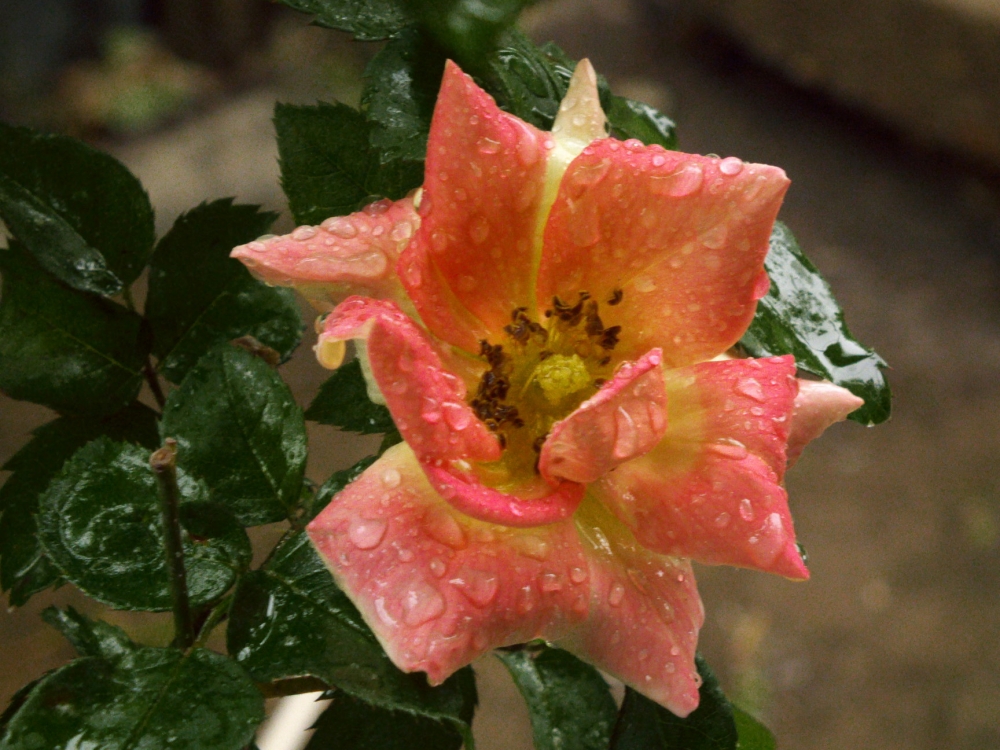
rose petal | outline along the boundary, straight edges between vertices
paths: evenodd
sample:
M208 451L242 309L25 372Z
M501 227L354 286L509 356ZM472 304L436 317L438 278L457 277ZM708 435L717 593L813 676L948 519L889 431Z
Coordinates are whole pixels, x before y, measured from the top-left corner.
M230 254L241 261L258 278L271 285L294 287L319 309L328 310L352 294L402 301L407 299L396 273L396 264L400 253L410 240L421 222L408 197L399 201L378 201L351 215L327 219L318 227L302 226L287 235L260 239L235 248Z
M484 485L472 474L461 474L443 467L424 462L424 469L432 485L453 507L474 518L513 527L525 528L549 524L564 520L572 516L583 496L584 485L573 482L557 482L554 488L540 481L533 486L521 487L517 493L501 491Z
M616 289L625 292L620 304L600 309L605 325L622 325L621 342L614 352L617 359L634 359L654 347L663 347L665 365L675 368L713 357L736 343L753 318L757 300L768 290L763 265L772 226L788 184L784 171L774 167L684 154L613 139L593 141L567 169L546 225L538 282L537 304L544 309L555 295L574 300L578 292L587 291L597 300L607 300Z
M589 619L558 643L682 717L697 707L699 679L694 663L698 632L704 622L704 612L689 561L657 555L640 546L629 531L595 500L588 498L576 515L577 525L586 542L592 598Z
M460 460L493 461L500 457L502 451L495 437L464 401L465 386L457 377L444 369L427 333L419 327L392 302L353 297L340 304L325 320L317 347L321 351L332 342L355 338L366 339L365 351L368 367L402 436L422 460Z
M799 380L799 391L794 403L787 453L789 467L797 461L807 443L818 437L832 424L845 419L849 414L862 406L865 401L846 389L826 381Z
M713 361L664 373L669 407L669 425L662 441L648 454L623 464L592 486L595 495L632 529L639 541L651 550L710 563L750 567L798 579L809 577L797 548L785 490L781 485L789 419L797 388L791 356L758 360Z
M586 616L590 595L586 574L587 562L572 520L527 531L477 522L453 509L433 491L411 450L403 443L392 448L341 493L306 529L340 586L355 603L394 663L405 671L426 670L431 684L439 684L456 670L493 648L539 637L558 637Z
M667 399L660 362L661 352L655 348L633 363L627 363L592 397L583 403L570 415L554 425L540 453L539 468L541 475L547 479L565 479L585 483L593 482L623 462L646 453L657 444L665 432L667 423Z
M471 352L478 352L478 342L508 324L513 308L531 303L538 243L536 236L546 171L548 134L499 109L493 100L453 63L447 63L431 126L423 190L420 205L421 227L399 261L399 273L423 321L436 336Z

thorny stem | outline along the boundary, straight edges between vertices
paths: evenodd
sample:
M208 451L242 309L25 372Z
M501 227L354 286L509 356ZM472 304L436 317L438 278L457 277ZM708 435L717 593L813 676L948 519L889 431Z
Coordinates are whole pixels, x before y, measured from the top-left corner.
M185 650L193 645L195 636L188 592L179 518L180 493L177 481L176 464L177 442L167 437L163 446L150 456L150 465L159 483L165 547L173 607L175 630L175 646Z
M146 362L143 369L143 373L146 380L161 411L163 410L166 400L164 393L157 374L150 360L147 358Z

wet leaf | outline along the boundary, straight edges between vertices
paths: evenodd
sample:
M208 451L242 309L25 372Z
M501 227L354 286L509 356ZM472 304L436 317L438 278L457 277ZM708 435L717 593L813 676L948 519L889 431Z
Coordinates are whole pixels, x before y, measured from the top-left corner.
M23 243L16 242L7 250L0 250L0 271L3 275L2 298L0 302L0 389L13 398L41 404L60 412L72 414L104 415L121 409L136 397L142 382L142 369L148 345L142 333L142 318L111 301L69 288L51 278L24 249Z
M301 224L318 224L328 217L347 214L381 198L400 199L423 182L423 164L398 160L383 165L378 150L371 147L369 141L369 125L361 113L343 104L310 106L276 105L275 116L283 187L295 220Z
M674 122L668 117L649 105L622 97L611 95L606 110L612 136L624 140L635 138L648 145L660 145L667 149L676 149L677 141Z
M62 417L36 429L31 440L2 467L12 472L0 490L0 588L10 591L10 604L20 607L34 594L62 580L58 569L51 563L38 539L35 518L38 508L38 498L68 459L85 444L102 435L109 435L112 439L134 442L152 448L158 443L155 412L140 403L135 402L123 411L100 420L75 417Z
M307 454L305 426L301 410L277 372L260 359L241 348L223 344L204 356L168 398L161 425L162 436L178 440L178 465L207 484L214 500L228 507L243 525L256 525L285 519L299 499Z
M497 48L500 35L515 22L520 12L535 0L409 0L408 4L422 25L448 52L448 56L470 71L474 71L482 59Z
M732 709L739 737L737 744L737 750L775 750L776 744L773 734L761 723L754 717L733 704Z
M244 671L230 659L201 648L185 653L173 648L135 647L112 660L96 657L82 657L54 671L35 684L10 720L0 743L0 750L25 750L29 748L95 747L104 750L159 750L169 748L210 748L214 750L239 750L248 744L264 715L262 697Z
M737 732L731 705L722 692L717 680L700 655L696 661L703 683L699 690L700 700L699 707L684 720L630 688L626 688L625 695L609 750L733 750L737 749Z
M377 456L369 456L362 459L350 467L333 473L320 487L310 502L309 506L305 509L304 518L306 522L315 517L333 498L337 494L352 482L377 460Z
M38 531L43 547L65 577L88 595L115 608L159 611L171 609L171 597L164 549L158 483L149 467L149 450L101 437L83 447L66 463L39 500ZM207 492L204 486L180 470L177 478L182 498L181 517L184 528L183 541L188 590L193 605L205 604L218 599L232 586L239 572L248 566L251 555L250 543L243 529L232 519L209 526L197 520L206 513ZM226 512L219 506L213 517L219 519Z
M113 294L136 279L148 260L154 239L153 211L147 195L138 180L121 164L113 158L69 137L45 134L0 123L0 215L14 235L49 273L75 289L100 294Z
M405 3L397 0L279 0L284 4L296 10L314 15L314 24L351 33L356 40L367 41L386 39L413 22Z
M378 151L382 163L398 160L423 161L426 154L427 137L446 58L444 52L415 27L399 32L371 61L365 71L366 84L362 97L361 107L370 126L369 142Z
M433 719L378 707L352 697L342 692L337 692L329 706L316 722L316 731L305 750L459 750L463 741L462 735L452 726Z
M343 430L365 434L380 434L390 432L396 428L386 405L372 403L367 394L367 387L358 358L354 359L334 372L322 385L319 392L305 413L306 419L341 428Z
M617 708L607 683L596 670L565 651L557 648L528 646L520 650L495 652L508 669L528 706L532 725L536 750L607 750L616 717Z
M264 568L246 574L237 588L227 632L227 650L257 681L264 682L309 675L375 706L452 722L464 733L468 733L476 701L474 678L469 667L458 672L436 689L429 686L423 673L403 673L392 664L352 603L336 584L303 531L287 535Z
M848 417L863 424L872 425L888 420L891 408L891 391L882 371L886 364L880 356L855 340L845 324L842 311L834 298L830 287L799 247L788 227L776 221L765 266L771 280L770 292L759 301L756 316L740 343L749 355L757 357L791 354L795 356L797 367L844 387L865 400L864 405Z
M257 206L233 204L231 198L204 203L179 217L172 228L159 242L152 258L146 312L154 336L153 352L159 360L159 371L172 382L179 383L198 360L215 345L247 335L276 350L286 360L300 341L303 326L299 309L291 290L270 287L254 278L240 262L228 256L233 247L248 242L265 233L277 217L275 213L259 211Z
M135 646L121 628L103 621L89 619L70 606L65 611L54 607L48 607L40 614L43 620L60 631L70 642L80 656L93 656L115 661L127 653L134 651Z

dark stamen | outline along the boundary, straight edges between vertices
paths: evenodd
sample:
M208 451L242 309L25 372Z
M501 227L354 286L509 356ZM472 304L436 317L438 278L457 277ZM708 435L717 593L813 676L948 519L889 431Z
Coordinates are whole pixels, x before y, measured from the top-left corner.
M607 304L611 306L617 305L622 301L623 297L623 289L617 288L613 290L610 298L607 300Z

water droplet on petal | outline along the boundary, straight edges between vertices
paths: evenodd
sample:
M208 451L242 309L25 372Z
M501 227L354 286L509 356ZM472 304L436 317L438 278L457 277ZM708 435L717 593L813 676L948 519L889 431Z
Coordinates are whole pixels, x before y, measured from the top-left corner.
M470 238L474 244L482 244L488 238L490 231L490 227L488 221L484 216L478 215L471 220L469 227L469 234Z
M657 154L653 156L652 161L653 166L659 167L663 165L666 161L665 156L661 154Z
M438 591L428 584L422 581L417 581L412 583L403 596L403 619L408 626L417 627L443 614L445 610L445 600Z
M653 291L656 287L656 283L651 277L645 276L640 276L634 279L633 284L637 292L646 293Z
M714 443L707 445L705 449L725 458L736 460L744 460L748 455L747 447L738 441L731 439L722 439Z
M720 528L724 528L730 523L731 517L729 513L723 512L716 517L714 522L716 527Z
M615 414L616 436L612 451L613 458L622 460L634 455L638 442L638 431L632 417L623 407L619 406Z
M755 516L754 510L751 502L749 498L742 498L739 503L739 515L743 520L748 522L753 520Z
M540 587L543 592L550 593L559 591L564 587L558 575L550 572L542 574L540 581Z
M365 519L359 518L352 521L349 527L348 536L351 542L360 549L371 549L379 545L386 533L387 525L385 519Z
M719 165L719 171L726 175L733 176L738 174L743 170L744 164L738 157L729 157L722 160Z
M536 602L536 595L531 586L527 585L520 589L518 595L516 608L519 613L523 615L534 609Z
M583 582L587 579L587 572L583 568L575 567L570 570L570 578L575 584L579 584Z
M571 182L580 187L587 187L595 185L605 178L611 166L611 160L607 158L603 158L598 162L581 162L573 171L570 176Z
M408 549L400 549L398 552L398 556L401 562L410 562L415 558L415 554L412 550Z
M754 400L762 403L766 400L762 385L755 378L747 378L738 383L735 389L737 392Z
M478 140L477 146L480 153L489 155L498 153L501 146L500 142L487 137L484 137Z
M548 542L536 536L529 534L524 535L517 535L512 538L512 546L524 555L536 560L543 561L548 558L550 550Z
M389 488L394 488L400 485L401 479L400 472L394 468L390 467L383 471L381 478L384 485Z
M316 228L311 226L300 226L293 231L290 238L296 241L306 241L314 237L317 232Z
M448 582L457 588L474 604L479 607L485 607L495 600L499 589L499 580L494 574L468 568L462 568L456 577Z
M442 560L435 558L430 561L429 567L433 575L439 578L443 576L447 570L447 566Z
M435 540L452 548L459 549L466 547L466 537L462 528L450 512L443 508L437 507L429 510L425 516L424 523L427 533Z
M610 606L616 607L620 605L624 598L625 592L624 586L619 582L615 582L611 587L608 596L608 602Z
M472 414L468 407L463 404L452 402L446 402L441 405L446 421L453 430L461 431L468 427L472 419Z

